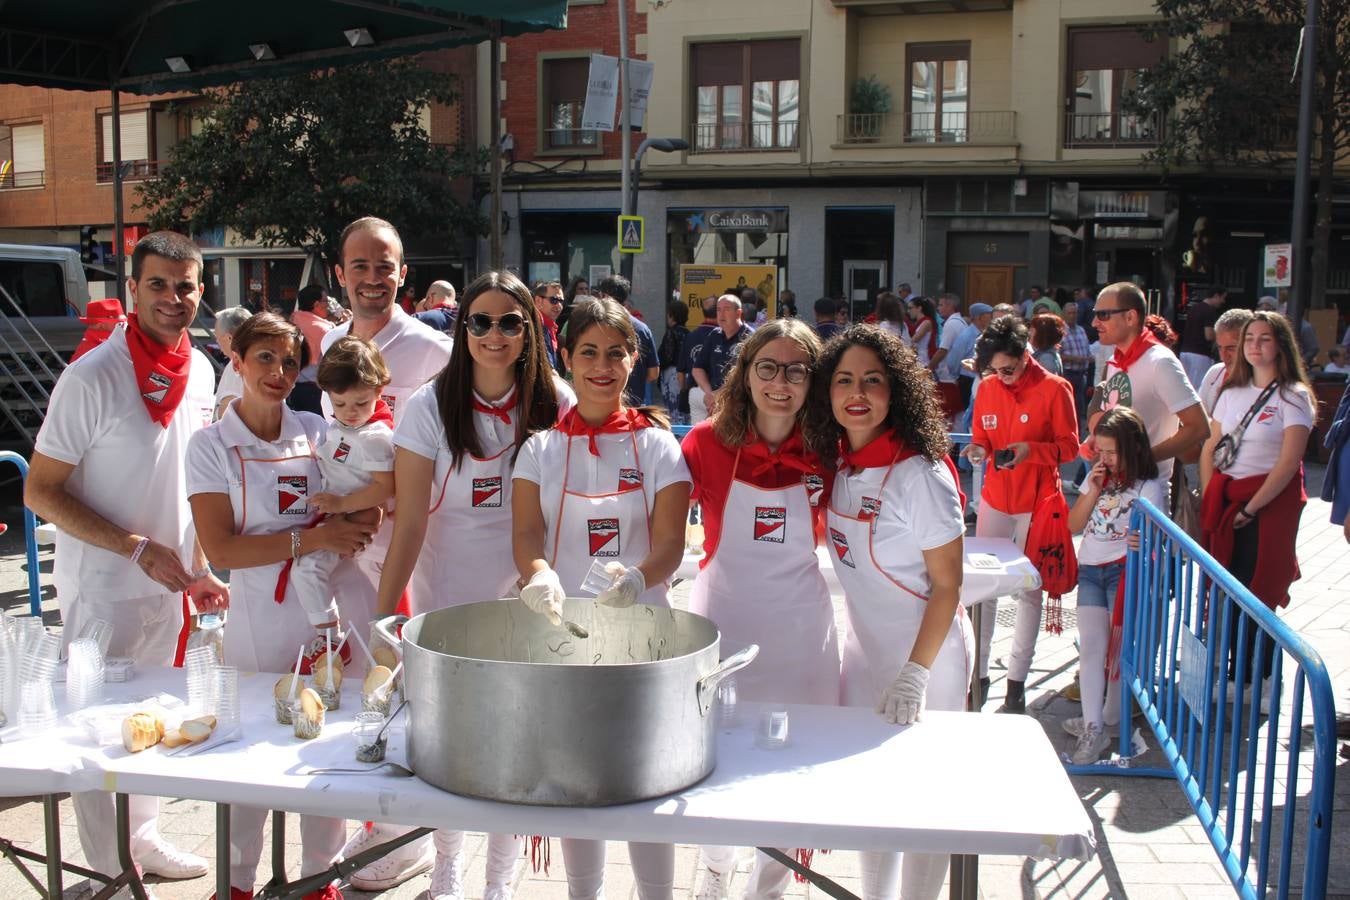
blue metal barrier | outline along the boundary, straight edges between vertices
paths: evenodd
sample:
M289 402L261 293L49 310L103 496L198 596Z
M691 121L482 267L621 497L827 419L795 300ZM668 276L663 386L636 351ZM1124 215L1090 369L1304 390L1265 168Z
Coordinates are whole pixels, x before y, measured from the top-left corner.
M25 505L24 510L24 523L29 589L30 615L41 617L40 573L38 567L36 535L36 517ZM29 469L27 460L17 453L10 451L0 451L0 463L7 462L12 463L19 468L22 479L26 481Z
M1121 760L1129 757L1131 700L1143 711L1170 769L1069 766L1073 772L1176 777L1240 897L1288 896L1296 865L1301 865L1302 896L1321 898L1326 892L1336 759L1335 712L1330 678L1319 654L1168 518L1146 500L1135 501L1131 526L1140 533L1140 550L1128 553L1121 663ZM1281 695L1288 668L1294 669L1287 710ZM1305 722L1305 698L1311 710L1311 729ZM1270 677L1263 686L1262 673L1269 657ZM1297 828L1302 803L1305 828ZM1278 866L1273 884L1271 863Z

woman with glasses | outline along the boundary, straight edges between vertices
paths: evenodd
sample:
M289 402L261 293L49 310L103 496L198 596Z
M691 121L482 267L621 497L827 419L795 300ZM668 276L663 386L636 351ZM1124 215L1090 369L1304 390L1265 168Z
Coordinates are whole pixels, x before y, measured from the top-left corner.
M1063 493L1058 465L1073 460L1078 452L1077 422L1071 386L1065 379L1047 372L1028 351L1028 325L1015 317L1003 317L992 322L976 342L976 371L989 372L980 383L973 408L972 442L962 453L976 466L992 456L992 466L986 467L976 528L976 536L1010 538L1020 547L1025 547L1033 513L1048 496ZM1018 593L1013 646L1008 665L1007 694L999 712L1020 713L1025 711L1024 689L1041 623L1043 593L1040 589ZM980 676L983 687L988 688L988 660L996 616L997 599L986 602L980 637Z
M393 538L381 575L377 602L380 615L392 614L411 579L413 615L439 608L511 596L517 571L507 550L511 540L511 475L520 447L532 433L550 428L575 403L571 390L555 376L545 356L541 323L529 289L512 273L490 271L478 277L465 291L455 325L454 346L449 362L436 379L414 392L394 434L396 503ZM436 854L429 892L430 900L457 900L463 896L462 832L439 830L434 835ZM510 895L515 860L522 852L516 835L493 835L488 838L486 900L506 900Z
M589 298L573 306L563 358L572 374L578 404L553 428L537 432L525 442L513 473L512 548L522 587L519 598L529 607L560 625L562 603L568 593L576 595L594 559L604 561L613 583L595 598L600 603L625 608L638 602L669 607L669 581L682 559L690 489L690 475L662 410L626 407L623 392L639 356L638 337L626 309L614 300ZM564 838L562 844L570 900L594 900L604 892L605 841ZM674 880L674 845L629 842L629 854L640 900L671 900Z
M814 330L796 319L773 319L751 334L735 357L718 395L717 414L693 428L681 445L703 515L705 555L690 595L689 610L710 618L720 629L725 654L752 643L760 647L756 661L736 676L737 698L759 702L836 705L839 697L839 655L831 598L816 556L816 528L829 480L817 457L803 444L802 427L812 371L822 347ZM735 863L735 847L704 847L703 860L706 867L699 896L705 900L724 898ZM791 871L760 853L745 896L753 898L781 896Z

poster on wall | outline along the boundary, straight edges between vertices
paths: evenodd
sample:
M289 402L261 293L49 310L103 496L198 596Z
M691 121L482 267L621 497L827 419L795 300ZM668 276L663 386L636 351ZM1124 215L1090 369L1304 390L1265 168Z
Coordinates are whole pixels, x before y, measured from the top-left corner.
M600 282L612 274L612 268L608 265L601 265L591 264L588 269L588 284L593 288Z
M1264 260L1263 269L1264 275L1263 286L1269 288L1291 287L1291 264L1292 252L1290 243L1264 245Z
M768 318L775 318L778 294L776 265L729 263L712 264L680 264L679 287L681 299L691 308L691 321L698 322L701 318L700 309L704 298L751 288L755 290Z

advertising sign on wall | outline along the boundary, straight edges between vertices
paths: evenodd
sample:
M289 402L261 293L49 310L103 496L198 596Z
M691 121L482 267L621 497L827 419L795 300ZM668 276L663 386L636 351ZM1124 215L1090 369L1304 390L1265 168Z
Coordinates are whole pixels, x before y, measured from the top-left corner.
M711 296L715 297L725 293L738 293L747 288L754 289L765 308L768 318L775 318L778 292L777 277L777 267L773 265L730 263L712 264L680 264L679 288L681 298L691 309L690 321L695 324L701 320L700 310L704 298Z
M1263 287L1291 287L1291 263L1292 255L1290 243L1264 245Z

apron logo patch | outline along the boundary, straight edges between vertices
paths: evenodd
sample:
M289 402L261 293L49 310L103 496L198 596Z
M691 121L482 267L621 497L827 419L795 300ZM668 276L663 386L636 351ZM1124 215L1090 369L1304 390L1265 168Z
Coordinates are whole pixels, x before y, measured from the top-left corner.
M809 503L813 506L818 505L819 500L824 488L824 480L822 476L818 474L808 474L804 477L803 482L807 490Z
M986 414L981 417L982 427L987 430L992 430L998 428L998 419L996 414Z
M786 507L755 507L754 540L779 543L784 543L786 512Z
M147 377L142 396L146 399L156 404L162 404L171 385L171 381L168 376L158 372L152 372Z
M501 475L482 478L473 478L472 483L472 506L476 508L491 507L501 507L502 503L501 491L502 483Z
M1273 418L1277 412L1277 408L1274 406L1266 406L1258 416L1256 422L1259 424L1263 423Z
M879 514L881 506L881 499L864 496L861 499L859 518L866 520L875 519Z
M593 557L619 557L620 536L619 520L615 518L587 519L587 527L589 542L589 554Z
M619 480L618 491L623 492L640 489L643 481L643 476L640 470L636 468L619 468Z
M304 475L280 475L278 479L277 489L278 495L278 514L285 515L304 516L308 514L307 502L308 492L308 477Z
M851 557L850 551L846 536L837 529L830 528L830 537L836 555L840 562L850 567L857 568Z
M333 455L333 460L339 462L346 462L351 450L350 444L343 439L336 448Z

